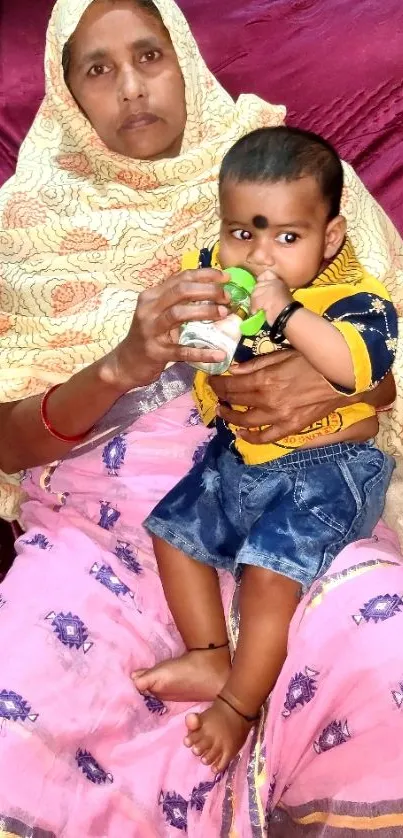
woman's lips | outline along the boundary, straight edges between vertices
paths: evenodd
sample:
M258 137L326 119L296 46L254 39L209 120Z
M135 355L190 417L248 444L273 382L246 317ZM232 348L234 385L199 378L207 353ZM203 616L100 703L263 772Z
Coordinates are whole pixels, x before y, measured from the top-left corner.
M134 130L144 128L149 126L157 122L159 118L155 115L151 113L147 112L140 112L142 113L133 114L128 117L122 124L120 130L126 131L127 130Z

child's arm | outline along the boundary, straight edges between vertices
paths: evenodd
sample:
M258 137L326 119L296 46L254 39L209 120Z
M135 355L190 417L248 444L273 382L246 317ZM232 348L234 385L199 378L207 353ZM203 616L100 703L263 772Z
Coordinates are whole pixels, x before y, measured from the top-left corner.
M323 317L302 307L293 313L285 327L284 334L290 344L306 358L316 370L320 373L330 382L348 390L354 391L356 387L354 364L351 351L344 337L332 323Z
M363 392L383 378L390 369L394 359L397 331L397 316L391 301L366 293L359 293L337 301L322 316L303 308L296 310L285 325L284 334L290 344L306 358L314 368L330 382L351 392ZM291 292L284 282L268 270L260 276L252 297L252 310L264 309L269 323L273 324L280 313L293 299Z

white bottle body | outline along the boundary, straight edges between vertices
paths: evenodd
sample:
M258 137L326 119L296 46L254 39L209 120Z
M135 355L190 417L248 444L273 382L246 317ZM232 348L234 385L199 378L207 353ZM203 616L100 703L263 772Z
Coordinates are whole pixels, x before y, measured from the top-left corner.
M209 363L195 362L190 365L211 375L221 374L229 369L241 336L240 327L243 319L233 312L221 321L196 321L185 324L181 332L179 343L185 346L196 348L221 350L226 353L222 361Z

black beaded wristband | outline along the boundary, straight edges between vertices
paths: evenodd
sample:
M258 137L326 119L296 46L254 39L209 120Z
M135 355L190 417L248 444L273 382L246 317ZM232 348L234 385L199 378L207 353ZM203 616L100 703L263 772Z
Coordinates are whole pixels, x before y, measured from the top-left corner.
M283 343L285 339L284 330L290 318L296 310L303 308L303 303L294 300L285 307L276 318L270 329L269 338L273 344L279 344Z

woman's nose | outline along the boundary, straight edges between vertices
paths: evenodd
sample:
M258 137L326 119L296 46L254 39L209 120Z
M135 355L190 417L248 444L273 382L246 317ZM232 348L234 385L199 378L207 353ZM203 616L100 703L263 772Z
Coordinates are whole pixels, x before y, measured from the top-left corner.
M129 102L146 96L146 87L145 82L141 74L133 67L127 67L121 73L119 92L121 99L125 102Z

